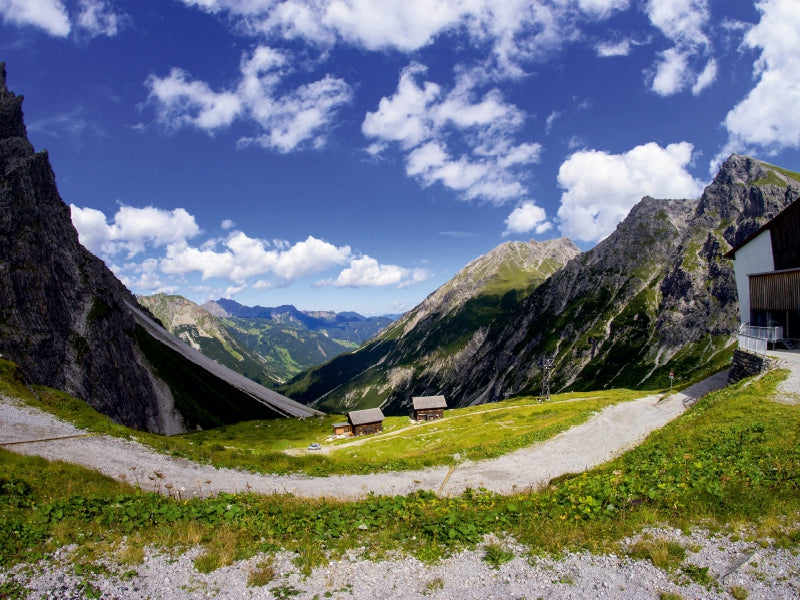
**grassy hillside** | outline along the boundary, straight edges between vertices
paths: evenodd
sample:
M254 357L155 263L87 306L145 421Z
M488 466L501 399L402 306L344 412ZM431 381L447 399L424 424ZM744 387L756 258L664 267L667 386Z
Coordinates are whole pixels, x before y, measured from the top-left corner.
M469 491L459 498L439 498L428 492L402 497L375 497L348 503L325 500L302 500L289 496L221 495L203 500L180 501L135 489L79 467L20 456L0 449L0 568L39 557L66 544L76 544L76 573L91 592L94 564L98 557L113 555L118 562L102 568L135 572L143 557L145 544L163 548L202 546L194 565L204 573L260 552L294 551L297 564L305 572L357 548L366 556L379 558L397 550L431 561L465 547L475 547L489 534L522 542L535 554L581 550L613 553L651 561L673 578L689 578L743 599L742 591L685 562L690 548L649 535L633 546L619 544L620 540L647 527L707 528L774 545L796 547L800 540L800 407L770 400L782 373L778 372L713 393L629 453L583 475L560 477L544 490L504 497L480 491ZM486 547L485 561L498 565L514 556L496 541ZM24 579L8 578L0 589L0 594L24 596ZM1 392L26 395L25 389L3 377ZM263 577L250 585L265 585L273 577L262 571Z

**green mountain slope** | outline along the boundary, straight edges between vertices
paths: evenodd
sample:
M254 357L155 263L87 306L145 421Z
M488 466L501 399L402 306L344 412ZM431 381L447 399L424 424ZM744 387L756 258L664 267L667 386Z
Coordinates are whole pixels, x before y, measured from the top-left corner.
M391 321L388 317L368 318L352 313L307 313L290 306L273 308L243 306L230 300L221 300L200 306L180 296L158 294L138 298L139 303L159 319L169 331L206 356L251 379L269 387L275 387L301 372L354 349L370 334L374 334Z
M413 395L445 394L451 407L494 401L512 394L539 392L542 380L542 362L550 359L554 362L552 390L618 387L657 388L669 385L668 372L673 369L680 380L726 364L738 322L738 304L732 268L722 254L800 196L800 176L745 156L732 155L699 199L669 200L643 199L610 236L591 250L570 261L533 289L513 285L507 293L488 285L464 286L481 271L470 267L362 349L310 371L282 388L289 396L312 405L336 410L381 405L387 415L407 412Z
M470 263L449 282L430 295L426 300L357 351L337 358L304 374L279 389L291 397L312 403L320 409L339 412L382 404L395 397L402 397L419 378L436 379L451 369L452 365L465 359L481 341L488 323L503 319L517 307L520 301L580 251L571 241L561 239L544 242L508 242Z

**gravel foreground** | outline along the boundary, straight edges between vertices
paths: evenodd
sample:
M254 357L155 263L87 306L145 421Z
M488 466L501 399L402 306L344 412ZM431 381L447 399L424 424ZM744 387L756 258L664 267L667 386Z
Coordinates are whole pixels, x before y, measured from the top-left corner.
M62 548L45 560L29 565L19 565L0 575L0 586L13 579L30 591L28 597L52 600L84 598L173 600L180 599L323 599L435 599L470 600L511 599L545 600L580 599L640 600L664 598L711 599L787 600L800 598L800 561L795 550L778 549L695 530L690 536L673 529L651 529L641 535L676 542L687 548L687 558L680 570L669 572L657 568L648 560L633 560L624 556L569 553L557 558L530 556L523 547L510 540L487 539L485 543L500 544L515 553L515 558L495 569L484 560L484 550L463 551L430 566L406 555L374 562L364 558L366 551L353 551L340 560L334 560L304 576L294 562L294 554L260 555L205 574L196 571L193 561L202 551L198 548L172 555L148 548L142 564L121 565L108 558L102 561L102 574L76 575L69 547ZM248 586L248 577L265 563L274 571L271 581L261 586ZM639 538L622 541L623 548Z
M302 574L293 552L260 555L205 574L198 571L193 562L204 551L198 547L168 551L147 547L142 563L124 565L110 555L77 574L72 547L63 547L39 562L21 564L0 572L0 599L24 597L53 600L86 598L175 600L180 599L347 599L513 599L542 600L599 598L612 600L659 599L800 599L800 557L797 548L784 549L748 540L747 534L720 536L699 529L688 534L672 529L652 529L621 543L620 554L568 553L558 557L536 557L516 541L488 536L478 549L460 552L431 565L402 554L374 561L366 547L314 569L308 576ZM156 460L193 482L199 496L223 490L208 483L221 484L220 470L156 455L135 442L99 436L84 437L70 425L5 398L0 398L0 444L11 450L81 463L103 461L112 477L131 472L132 460ZM510 475L522 463L531 464L531 452L557 449L559 444L572 444L572 451L580 447L584 469L608 459L641 440L648 432L681 413L684 406L720 384L718 379L666 399L643 398L640 405L626 402L646 424L630 428L630 414L602 411L585 424L540 445L509 455L510 462L488 461L461 466L465 472L492 484L484 487L507 491L519 488ZM350 490L342 496L361 496L375 487L384 488L378 474L378 479L312 478L266 476L273 491L316 490L316 495L331 495L320 481L335 480L339 491ZM624 554L641 536L677 542L686 549L686 558L678 570L664 571L647 560L633 560ZM781 364L794 372L780 391L784 401L796 401L800 361L792 355ZM515 557L496 568L485 557L486 545L501 546ZM444 473L429 468L424 484L416 471L414 488L440 486ZM229 491L244 491L256 475L233 471ZM18 444L13 441L75 436L56 443ZM263 585L247 585L254 572L270 572ZM564 465L552 460L542 477L553 478ZM588 434L613 439L611 447L597 445ZM609 430L628 433L609 437ZM459 493L457 485L447 493Z

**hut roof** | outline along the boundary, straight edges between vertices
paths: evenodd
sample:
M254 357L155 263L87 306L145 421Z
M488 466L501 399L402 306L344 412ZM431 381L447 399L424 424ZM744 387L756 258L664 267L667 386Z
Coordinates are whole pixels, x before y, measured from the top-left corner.
M351 411L348 414L348 419L352 425L361 425L371 423L379 422L384 420L384 416L380 408L372 408L363 410Z
M414 410L435 409L446 409L447 405L445 397L442 395L438 395L432 396L413 397L412 400Z

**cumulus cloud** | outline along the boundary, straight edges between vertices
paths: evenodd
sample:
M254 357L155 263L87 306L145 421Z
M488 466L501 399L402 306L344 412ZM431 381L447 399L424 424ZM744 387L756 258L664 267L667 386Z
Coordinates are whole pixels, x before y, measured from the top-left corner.
M660 30L665 37L670 40L673 46L659 53L657 62L649 74L650 89L661 96L671 96L689 88L697 95L714 81L716 74L716 63L708 57L712 50L707 31L710 21L710 13L707 0L649 0L645 6L645 10L653 26Z
M299 39L318 47L328 47L341 42L369 50L394 50L411 53L430 44L439 36L462 33L473 47L488 48L495 69L509 76L525 75L524 62L538 60L580 36L579 20L601 20L629 7L629 0L579 0L575 3L556 0L506 0L502 2L490 0L384 0L377 2L370 0L250 0L245 3L235 0L182 0L185 4L213 14L225 14L242 25L242 29L258 37L277 36L293 40Z
M409 269L394 265L381 265L377 260L365 255L351 261L350 266L341 271L336 279L332 281L320 282L320 285L332 285L336 287L362 287L385 286L403 287L424 281L430 277L429 271L422 269Z
M124 251L130 259L150 246L158 247L196 236L200 231L193 216L181 207L170 211L153 207L137 208L123 205L119 208L110 224L103 212L92 208L83 208L71 205L71 215L73 224L78 232L80 241L89 250L101 256L112 257Z
M63 3L59 0L0 0L0 14L5 22L9 22L16 25L37 27L42 29L52 36L61 37L67 37L71 30L71 25L67 11Z
M344 267L337 277L317 284L339 287L386 286L403 287L425 281L430 275L425 269L409 269L395 265L382 265L367 255L355 257L349 246L338 246L312 236L295 243L284 240L263 240L234 229L234 222L225 218L221 227L229 232L223 237L206 239L197 244L189 242L202 233L193 216L181 207L170 211L150 207L140 208L121 206L110 221L101 210L71 206L72 221L84 246L107 261L120 279L130 288L142 293L171 292L177 290L176 280L185 288L187 277L198 276L203 280L220 280L229 282L226 292L232 293L251 287L255 290L287 286L298 280L333 269ZM123 262L115 261L121 255ZM144 255L139 261L131 260Z
M606 237L641 198L647 195L659 198L697 198L703 189L703 183L692 177L686 168L691 162L693 146L686 142L671 144L664 148L652 142L634 148L626 153L616 155L596 150L585 150L574 153L561 165L558 175L559 185L564 189L558 214L560 232L576 241L596 242Z
M105 36L110 37L116 36L118 32L121 20L121 16L115 12L111 5L104 0L80 0L79 5L80 10L75 21L77 26L91 37Z
M504 236L527 233L532 231L537 234L541 234L550 229L553 225L547 220L545 210L531 202L525 202L512 211L505 221L506 229L503 233Z
M761 15L761 20L744 35L743 47L759 50L761 54L755 64L755 86L727 115L724 121L730 140L724 154L734 151L746 151L757 146L767 151L800 147L800 114L797 109L800 104L800 12L795 0L763 0L755 5Z
M164 273L177 274L199 273L203 279L216 278L228 279L238 284L242 284L252 277L270 275L275 279L270 285L287 285L292 281L347 262L352 254L349 246L337 247L329 243L310 236L305 240L284 248L273 248L269 242L248 236L242 232L237 231L221 242L220 246L206 247L194 247L185 242L174 243L167 246L166 255L160 262L160 268Z
M466 199L477 199L499 204L525 195L525 167L539 161L541 146L535 143L517 143L515 137L525 120L525 114L517 107L506 102L498 89L494 88L479 92L482 81L479 73L468 71L460 72L454 86L448 90L431 81L420 81L426 73L425 67L413 62L401 72L397 89L392 96L381 98L376 111L367 113L362 125L362 133L373 142L368 151L376 155L394 144L405 153L406 173L426 186L438 183L461 194ZM450 148L454 138L462 150L457 154Z
M171 129L192 126L211 134L230 125L237 119L244 118L256 124L259 135L242 138L240 144L255 144L284 153L292 152L305 143L320 148L326 141L326 129L332 122L338 109L352 100L352 91L345 81L328 75L319 80L304 84L286 92L280 90L281 83L290 69L288 57L281 52L262 45L249 56L244 55L240 67L240 80L234 89L215 91L205 82L190 79L190 75L179 68L173 68L167 77L150 76L145 83L150 90L150 100L155 105L159 122Z
M103 36L112 37L116 35L122 18L106 0L79 0L72 18L64 3L60 0L0 0L0 14L4 22L22 26L30 26L40 28L50 35L57 37L66 37L75 32L92 37Z

